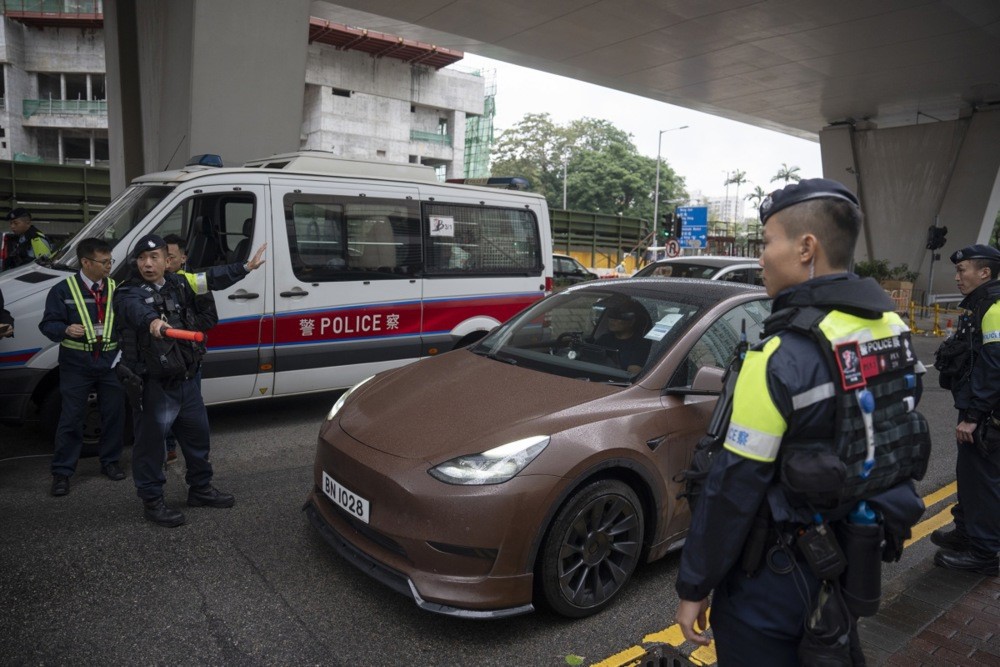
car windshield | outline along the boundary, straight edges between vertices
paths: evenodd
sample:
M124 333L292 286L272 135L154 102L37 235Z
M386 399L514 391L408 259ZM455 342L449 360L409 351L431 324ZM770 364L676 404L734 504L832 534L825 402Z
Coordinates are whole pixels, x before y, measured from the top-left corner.
M706 265L693 262L668 262L666 263L652 264L637 272L634 277L643 277L656 276L682 278L691 278L710 279L724 267Z
M492 333L470 349L474 353L543 372L569 377L621 385L629 385L647 370L652 368L696 317L700 306L673 299L668 295L632 295L617 291L593 288L588 290L573 290L555 295L540 302Z
M75 249L80 240L87 238L100 238L106 241L113 247L145 218L174 188L170 186L133 185L101 212L68 243L57 252L53 259L54 265L60 268L71 269L79 269L79 262L75 253Z

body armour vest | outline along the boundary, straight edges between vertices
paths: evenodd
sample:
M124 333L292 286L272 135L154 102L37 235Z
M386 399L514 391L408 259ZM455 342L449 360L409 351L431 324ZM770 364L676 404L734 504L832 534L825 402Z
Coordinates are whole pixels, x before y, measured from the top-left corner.
M915 410L918 361L907 329L894 313L887 313L879 320L865 319L839 311L805 307L775 313L768 321L767 334L785 330L796 331L813 339L822 351L832 379L832 393L836 404L835 429L832 438L817 440L790 440L783 444L780 465L780 482L791 498L796 498L833 518L847 511L859 501L910 479L921 479L926 471L931 445L927 421Z
M118 326L117 336L123 360L136 374L164 380L180 380L193 378L197 372L205 349L203 344L167 338L156 339L146 331L137 332L128 327ZM160 292L147 283L139 283L138 287L146 296L145 300L158 314L160 318L176 328L192 330L195 326L195 318L185 294L180 293L182 285L165 286Z

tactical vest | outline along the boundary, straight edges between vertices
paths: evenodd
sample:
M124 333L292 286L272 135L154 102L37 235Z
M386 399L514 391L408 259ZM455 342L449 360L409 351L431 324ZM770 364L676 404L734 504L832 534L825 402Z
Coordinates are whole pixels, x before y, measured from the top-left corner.
M971 373L974 362L982 347L981 326L986 313L1000 298L1000 280L986 288L982 297L972 304L970 311L960 317L958 327L954 334L942 342L935 354L935 367L939 373L939 383L942 388L951 389L957 384L965 381Z
M924 417L915 410L918 360L908 332L902 323L894 324L889 313L880 320L867 320L839 311L825 311L815 308L803 308L777 313L768 320L767 334L785 330L796 331L813 339L822 351L832 379L830 390L836 406L835 431L831 439L791 440L783 443L780 456L780 482L792 498L798 498L832 519L847 513L857 502L909 479L921 479L926 471L931 445L928 426Z
M111 351L117 349L118 345L111 335L114 330L114 310L111 306L116 283L113 279L107 278L108 287L104 322L95 326L92 320L77 279L76 275L68 277L66 282L75 305L78 315L85 330L85 338L83 342L68 338L64 338L60 345L65 348L89 352L94 350L96 344L98 351Z
M10 268L27 264L40 257L48 257L51 253L47 237L32 226L23 234L23 240L19 239L14 243L7 261ZM34 258L29 254L29 250L34 253Z
M146 330L138 331L126 326L118 326L117 336L122 352L123 360L136 374L166 381L176 381L193 378L197 372L205 349L203 344L166 338L155 338ZM166 285L159 291L147 283L141 283L136 286L146 294L145 302L154 308L160 318L176 328L191 329L195 327L195 318L181 285Z

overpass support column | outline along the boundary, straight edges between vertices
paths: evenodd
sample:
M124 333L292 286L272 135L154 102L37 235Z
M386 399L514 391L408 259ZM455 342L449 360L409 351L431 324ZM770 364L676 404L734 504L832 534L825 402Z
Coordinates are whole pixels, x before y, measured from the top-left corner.
M887 259L891 265L906 264L921 275L915 286L932 294L955 293L951 263L935 266L934 285L928 285L931 254L925 247L928 226L935 224L948 227L947 243L939 252L944 260L955 250L969 243L988 243L1000 203L1000 110L976 110L967 118L883 129L865 128L863 123L828 126L820 134L824 176L844 183L859 196L866 218L856 254L858 260Z
M181 167L192 154L213 153L221 155L229 167L248 160L300 148L310 0L104 0L112 193L120 192L130 180L139 174Z

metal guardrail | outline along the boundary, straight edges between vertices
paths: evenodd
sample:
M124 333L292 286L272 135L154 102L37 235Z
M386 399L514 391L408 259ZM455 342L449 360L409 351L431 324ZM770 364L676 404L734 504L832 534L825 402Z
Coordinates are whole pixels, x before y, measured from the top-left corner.
M36 114L55 115L108 115L107 100L61 100L51 99L45 100L23 99L23 114L26 119Z
M430 143L434 143L451 146L452 142L452 136L449 134L441 134L415 130L410 130L410 137L411 141L422 141Z

